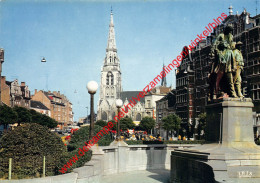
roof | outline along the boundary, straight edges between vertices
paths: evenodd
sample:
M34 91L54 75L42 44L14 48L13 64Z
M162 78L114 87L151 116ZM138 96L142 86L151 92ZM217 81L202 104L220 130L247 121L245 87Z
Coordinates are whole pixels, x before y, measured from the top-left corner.
M53 100L53 97L57 98L62 99L62 98L50 92L48 92L44 91L45 96L49 98L47 99Z
M11 85L12 82L8 81L6 81L7 86L8 85Z
M43 109L44 110L49 110L45 105L38 101L31 100L31 108Z
M127 98L128 102L131 98L132 100L132 97L139 98L137 97L141 91L124 91L122 92L121 93L121 100L124 102ZM145 102L144 96L143 98L139 97L140 98L140 102L142 103L146 103Z
M172 107L175 106L176 102L176 91L174 88L173 90L169 92L169 93L159 100L156 101L156 103L157 103L168 100L168 107Z
M171 91L171 88L170 87L162 86L156 86L158 87L154 87L149 93L151 95L164 95ZM156 92L159 91L158 93Z

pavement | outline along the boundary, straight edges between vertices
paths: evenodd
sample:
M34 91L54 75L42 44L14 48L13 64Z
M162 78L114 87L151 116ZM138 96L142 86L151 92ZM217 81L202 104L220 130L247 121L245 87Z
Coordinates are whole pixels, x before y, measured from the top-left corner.
M168 183L170 176L170 170L147 170L143 171L133 171L124 173L114 174L108 176L104 176L102 177L100 182L105 183Z

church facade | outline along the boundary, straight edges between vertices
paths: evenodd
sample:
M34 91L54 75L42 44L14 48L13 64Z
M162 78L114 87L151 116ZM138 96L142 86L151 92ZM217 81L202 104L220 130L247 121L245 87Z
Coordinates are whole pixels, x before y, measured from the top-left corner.
M97 120L101 120L108 121L113 119L117 113L117 109L116 106L115 101L120 98L123 102L123 106L128 104L130 99L138 95L140 91L122 91L122 79L120 65L120 61L118 56L115 37L115 33L113 17L113 13L111 11L110 18L109 31L108 36L108 40L104 62L101 71L100 94L98 104L97 116ZM166 77L162 81L162 86L157 87L146 96L140 99L134 107L129 111L127 116L132 118L135 124L138 125L140 121L141 121L143 117L148 116L155 118L156 116L155 99L158 100L164 96L166 92L162 93L162 88L166 88L168 92L170 89L166 87Z
M115 34L113 19L113 14L111 11L110 17L109 32L108 37L108 41L106 50L106 54L101 72L100 94L98 105L98 109L97 120L101 119L106 121L110 120L115 116L116 112L116 107L115 103L116 99L120 98L120 96L122 89L121 82L121 78L120 61L118 57L116 45Z

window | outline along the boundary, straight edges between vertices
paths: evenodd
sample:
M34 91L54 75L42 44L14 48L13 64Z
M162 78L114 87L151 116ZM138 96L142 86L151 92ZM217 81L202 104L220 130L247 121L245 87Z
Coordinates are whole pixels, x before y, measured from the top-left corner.
M101 119L105 121L107 121L107 113L106 112L102 112Z
M136 121L141 121L141 114L139 112L136 116Z
M147 104L148 108L151 108L151 101L149 100L147 100Z
M106 80L106 84L109 85L114 85L114 77L112 73L113 72L108 72Z

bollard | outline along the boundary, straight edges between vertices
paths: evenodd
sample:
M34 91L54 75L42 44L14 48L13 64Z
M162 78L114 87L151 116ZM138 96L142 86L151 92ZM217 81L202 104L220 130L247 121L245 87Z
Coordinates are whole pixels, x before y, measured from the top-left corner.
M11 180L12 166L12 158L9 158L9 174L8 179Z
M45 177L45 155L43 158L43 177Z

